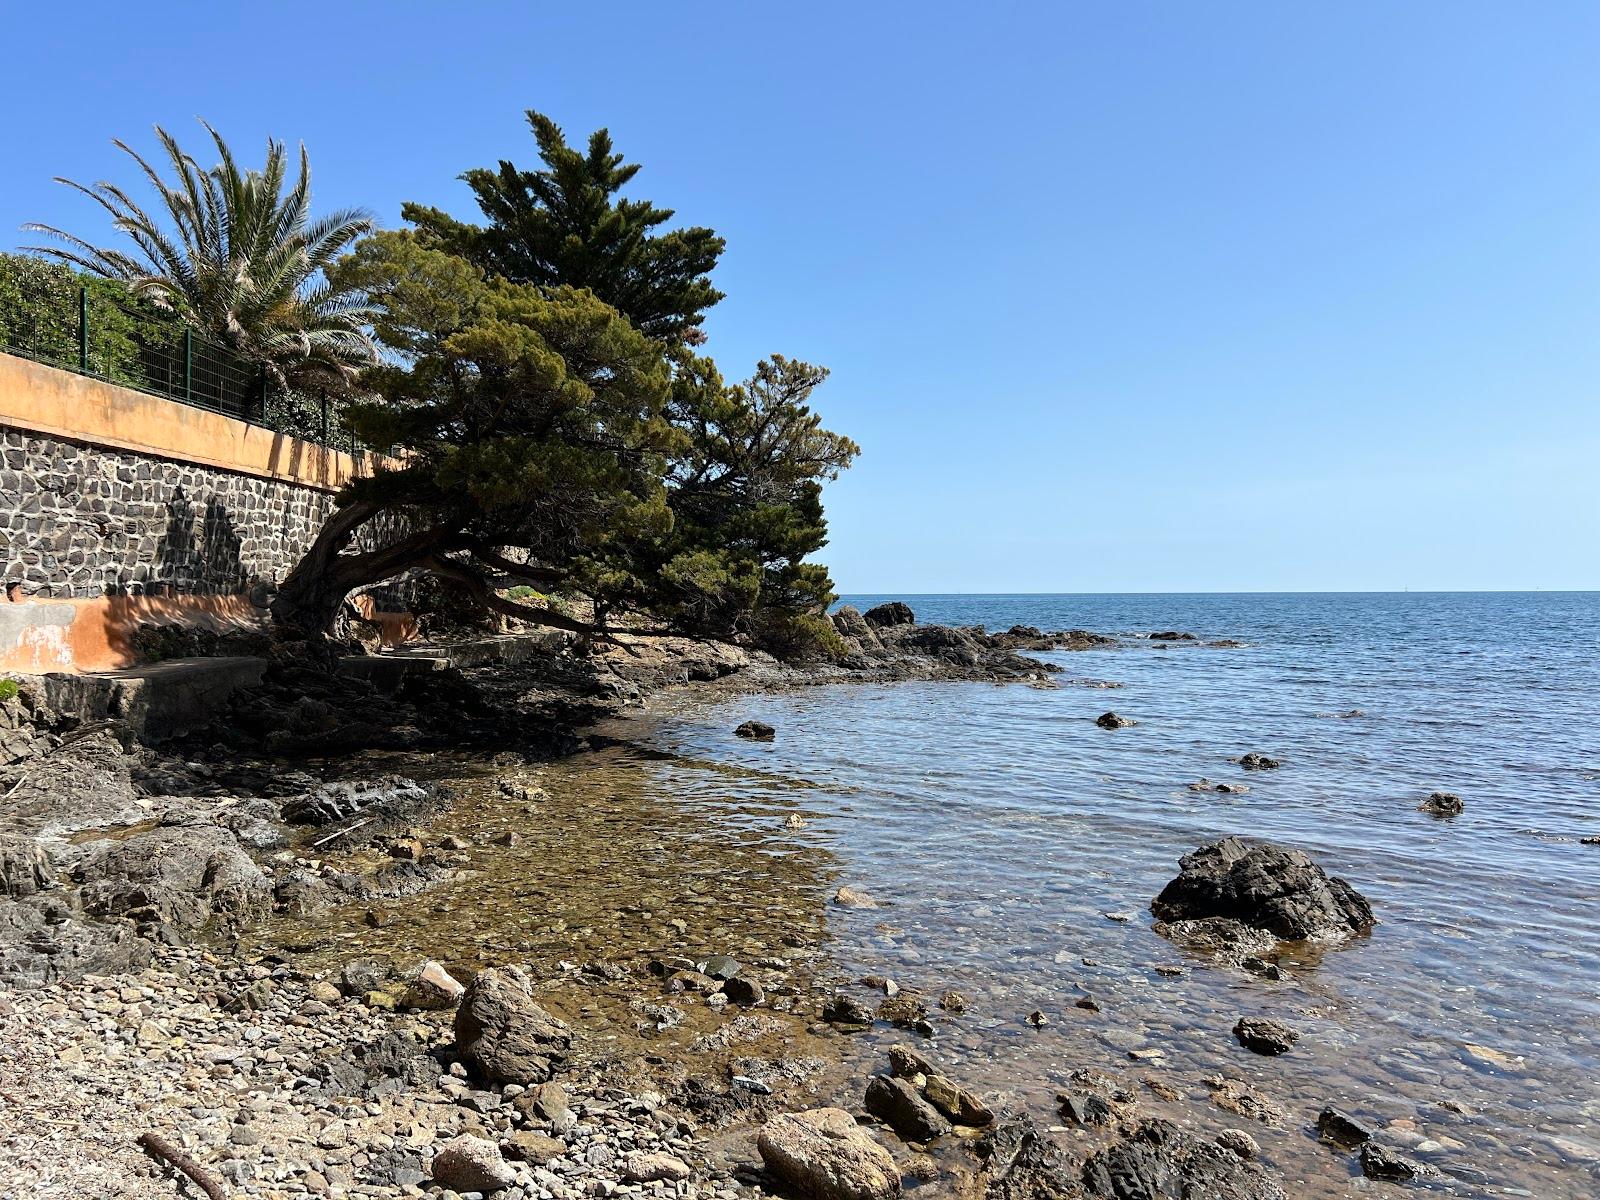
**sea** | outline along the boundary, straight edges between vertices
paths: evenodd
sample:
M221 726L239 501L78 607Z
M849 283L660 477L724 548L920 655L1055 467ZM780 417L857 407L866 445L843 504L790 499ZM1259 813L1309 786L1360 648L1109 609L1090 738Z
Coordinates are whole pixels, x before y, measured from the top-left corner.
M1062 668L1053 688L961 682L828 686L699 702L672 710L647 733L654 783L715 824L745 830L757 813L799 813L805 826L785 838L828 853L836 883L865 891L879 907L829 910L830 945L843 973L885 976L931 997L953 988L970 1001L937 1046L963 1077L1044 1112L1080 1070L1115 1071L1257 1138L1295 1197L1373 1196L1353 1156L1318 1142L1312 1124L1324 1104L1344 1108L1436 1175L1419 1185L1463 1196L1600 1196L1600 843L1600 753L1600 593L1293 594L844 596L856 608L903 599L923 622L986 627L1079 628L1117 636L1116 646L1036 655ZM1230 834L1300 848L1369 897L1380 922L1370 935L1323 953L1289 957L1282 980L1263 979L1190 955L1152 932L1149 903L1192 849ZM1240 1047L1230 1029L1240 1016L1277 1017L1301 1033L1292 1052L1267 1060ZM1459 794L1465 810L1443 819L1418 807L1435 790ZM751 717L778 728L772 744L742 742L730 730ZM1235 760L1252 750L1281 761L1277 771L1244 771ZM1246 785L1237 795L1191 790L1200 779ZM1094 724L1109 709L1137 723L1112 731ZM1194 641L1151 641L1156 631L1193 633Z

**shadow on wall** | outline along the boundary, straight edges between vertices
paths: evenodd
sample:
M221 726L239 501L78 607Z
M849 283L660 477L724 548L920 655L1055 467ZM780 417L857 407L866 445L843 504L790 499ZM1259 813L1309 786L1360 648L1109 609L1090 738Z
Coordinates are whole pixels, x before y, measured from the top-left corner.
M256 582L245 568L242 558L242 541L226 508L214 497L206 500L203 508L197 507L180 486L166 505L168 511L166 528L157 546L156 583L183 594L229 595L247 591Z

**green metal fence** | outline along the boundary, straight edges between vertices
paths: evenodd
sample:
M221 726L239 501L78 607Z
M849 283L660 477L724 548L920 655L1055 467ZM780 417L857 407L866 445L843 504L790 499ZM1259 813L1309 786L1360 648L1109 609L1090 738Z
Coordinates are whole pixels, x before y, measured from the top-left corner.
M0 323L0 350L340 449L359 451L360 445L339 417L337 406L328 395L276 387L266 371L225 347L209 342L166 314L86 286L78 286L75 310L68 312L64 303L26 303L7 313Z

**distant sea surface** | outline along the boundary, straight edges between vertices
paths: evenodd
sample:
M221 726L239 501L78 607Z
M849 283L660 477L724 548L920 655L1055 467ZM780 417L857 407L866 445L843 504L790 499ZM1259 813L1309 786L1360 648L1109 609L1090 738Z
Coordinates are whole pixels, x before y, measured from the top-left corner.
M1126 1050L1155 1045L1166 1054L1159 1067L1185 1088L1210 1071L1267 1084L1290 1114L1281 1130L1252 1126L1304 1196L1362 1194L1352 1162L1312 1143L1303 1124L1329 1101L1393 1124L1390 1141L1441 1168L1458 1195L1600 1195L1600 847L1580 841L1600 834L1600 594L1426 594L849 596L855 607L905 599L923 623L1086 629L1133 638L1121 647L1041 655L1063 668L1059 690L955 683L827 687L684 708L651 735L678 762L670 783L686 801L735 813L800 806L847 881L887 904L830 918L845 967L884 974L933 994L952 986L973 997L973 1014L940 1048L993 1088L1060 1080L1066 1065L1128 1064ZM1148 904L1191 849L1230 833L1302 847L1369 897L1381 921L1371 936L1300 965L1279 985L1193 961L1149 930ZM1228 1032L1241 1015L1275 1015L1302 1030L1302 1044L1280 1060L1243 1052ZM731 739L731 723L749 716L772 722L780 734L770 747ZM1433 790L1459 793L1465 813L1441 820L1416 807ZM1248 784L1246 795L1198 794L1186 785L1203 778ZM1279 771L1245 772L1231 760L1250 750L1283 760ZM1198 643L1156 644L1137 636L1164 629L1194 633ZM1092 724L1108 708L1138 722L1115 732ZM1087 992L1103 1006L1090 1018L1072 1002ZM1053 1023L1034 1031L1021 1018L1037 1008ZM1188 971L1176 980L1152 968L1174 963Z

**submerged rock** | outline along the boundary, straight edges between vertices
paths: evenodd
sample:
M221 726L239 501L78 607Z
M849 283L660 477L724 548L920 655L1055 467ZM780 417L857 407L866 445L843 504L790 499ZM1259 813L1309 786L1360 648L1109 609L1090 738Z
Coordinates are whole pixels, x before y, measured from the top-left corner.
M774 740L776 731L772 725L761 721L752 719L744 722L735 729L736 736L749 740L769 742Z
M1236 1024L1233 1031L1237 1039L1246 1048L1262 1055L1280 1055L1291 1049L1298 1039L1298 1032L1284 1023L1262 1018L1241 1018Z
M1144 1121L1124 1140L1089 1157L1083 1166L1082 1179L1085 1196L1097 1200L1184 1200L1203 1197L1207 1200L1284 1200L1285 1194L1278 1182L1261 1167L1211 1142L1202 1141L1163 1119Z
M489 1083L531 1085L547 1082L557 1066L565 1060L572 1041L568 1027L548 1013L534 1001L529 979L514 967L490 967L480 972L466 987L455 1016L454 1028L461 1057L474 1072Z
M1464 803L1460 796L1450 792L1436 791L1429 795L1419 806L1420 811L1437 816L1459 816L1464 810Z
M1234 836L1202 847L1180 860L1180 872L1150 905L1158 921L1172 925L1209 920L1230 922L1286 941L1343 939L1369 930L1376 922L1369 902L1342 878L1328 876L1307 854L1269 843L1250 844Z
M1405 1181L1437 1175L1434 1169L1381 1143L1370 1140L1361 1145L1359 1159L1363 1174L1368 1178L1387 1181Z
M872 1077L867 1086L864 1099L865 1110L886 1123L907 1141L928 1142L951 1132L950 1122L905 1079L881 1075Z
M756 1145L767 1170L780 1180L815 1200L889 1200L900 1192L900 1172L891 1155L857 1124L848 1112L837 1108L823 1108L771 1118L759 1131Z
M1095 724L1103 729L1114 730L1130 727L1137 723L1130 719L1122 716L1112 711L1108 711L1096 718Z
M1235 761L1246 770L1269 770L1276 769L1282 766L1282 762L1257 752L1247 752Z

